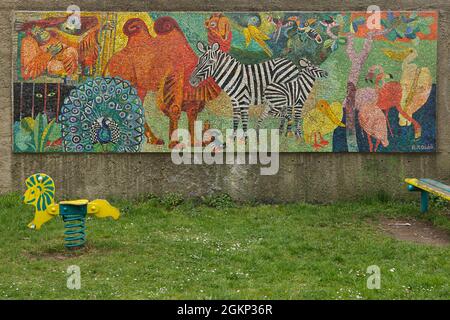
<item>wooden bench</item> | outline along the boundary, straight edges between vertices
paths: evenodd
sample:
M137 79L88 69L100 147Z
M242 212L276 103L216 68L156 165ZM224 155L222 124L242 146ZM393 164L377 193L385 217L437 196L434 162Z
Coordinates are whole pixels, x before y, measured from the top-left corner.
M444 184L438 181L430 179L424 179L408 178L404 180L408 185L408 191L421 191L421 212L424 213L428 211L429 193L431 193L444 199L450 202L450 186Z

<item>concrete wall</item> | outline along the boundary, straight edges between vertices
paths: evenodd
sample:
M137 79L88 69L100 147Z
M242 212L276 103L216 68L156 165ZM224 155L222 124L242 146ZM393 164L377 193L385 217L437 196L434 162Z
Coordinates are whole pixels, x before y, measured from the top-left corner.
M214 192L225 192L240 200L249 199L268 201L298 201L325 202L340 199L353 199L383 191L399 197L407 197L402 180L409 176L433 177L450 183L450 109L448 103L450 88L449 78L450 66L449 54L450 42L450 1L444 0L362 1L351 1L321 0L313 1L291 0L226 0L205 1L179 0L175 1L159 0L146 1L142 0L116 0L76 1L36 0L32 1L0 0L0 107L1 111L0 132L0 192L24 190L24 181L27 176L38 171L44 172L55 178L58 196L85 197L116 196L131 197L140 193L182 192L187 195L199 195ZM81 154L77 155L51 154L12 154L11 109L11 65L12 51L11 28L12 10L65 10L69 4L77 4L82 10L101 11L199 10L204 11L238 11L299 10L308 11L349 10L365 10L369 4L378 4L382 9L403 10L439 10L437 135L438 153L429 154L339 154L301 153L280 155L280 170L277 176L261 176L257 165L176 166L172 164L170 154Z

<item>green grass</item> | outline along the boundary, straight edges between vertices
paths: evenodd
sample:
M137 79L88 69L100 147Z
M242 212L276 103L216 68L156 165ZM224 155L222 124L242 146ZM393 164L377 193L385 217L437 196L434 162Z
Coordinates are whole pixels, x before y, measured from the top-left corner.
M382 215L386 217L413 217L421 219L417 202L409 203L393 202L385 197L354 203L339 203L332 205L291 204L283 205L234 205L228 197L207 198L202 201L185 201L173 194L162 198L151 196L134 201L113 201L122 211L123 215L119 221L92 218L87 221L88 250L68 253L63 246L63 223L60 218L55 218L38 231L28 230L25 225L32 219L33 208L20 204L18 195L0 196L0 299L279 299L448 299L450 295L450 247L435 247L398 241L384 234L377 228L376 221ZM82 290L66 289L67 269L69 265L81 266ZM367 267L376 264L381 268L381 290L366 289ZM450 223L445 209L438 205L427 215L428 219L450 232Z

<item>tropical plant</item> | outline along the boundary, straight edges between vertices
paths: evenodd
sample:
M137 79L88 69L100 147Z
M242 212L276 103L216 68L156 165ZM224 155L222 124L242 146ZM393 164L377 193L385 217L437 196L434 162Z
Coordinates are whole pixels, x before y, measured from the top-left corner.
M49 123L47 116L44 114L38 114L35 119L28 117L22 119L14 124L14 150L17 152L45 152L49 146L50 142L54 141L60 138L61 132L58 125L53 118Z
M405 39L403 38L411 39L416 46L419 39L417 36L418 31L419 32L425 35L429 35L431 31L430 26L433 22L433 17L419 17L416 12L408 16L403 13L396 17L392 12L388 12L386 19L381 19L381 24L387 29L392 30L386 34L386 38L391 41L395 41L397 39Z

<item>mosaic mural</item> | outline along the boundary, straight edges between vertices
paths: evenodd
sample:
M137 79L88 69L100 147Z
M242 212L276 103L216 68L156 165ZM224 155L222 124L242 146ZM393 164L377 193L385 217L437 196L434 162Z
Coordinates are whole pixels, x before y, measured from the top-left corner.
M81 12L76 22L66 12L15 12L13 38L15 59L13 69L13 151L18 152L168 152L174 148L182 148L187 144L204 146L216 142L213 137L194 135L197 120L202 122L201 132L210 129L241 131L243 136L233 142L246 144L246 133L256 129L279 129L280 152L432 152L436 150L436 88L437 12L414 12L382 12L376 29L369 22L373 17L365 12L137 12ZM177 128L189 130L192 140L181 144L173 134Z

